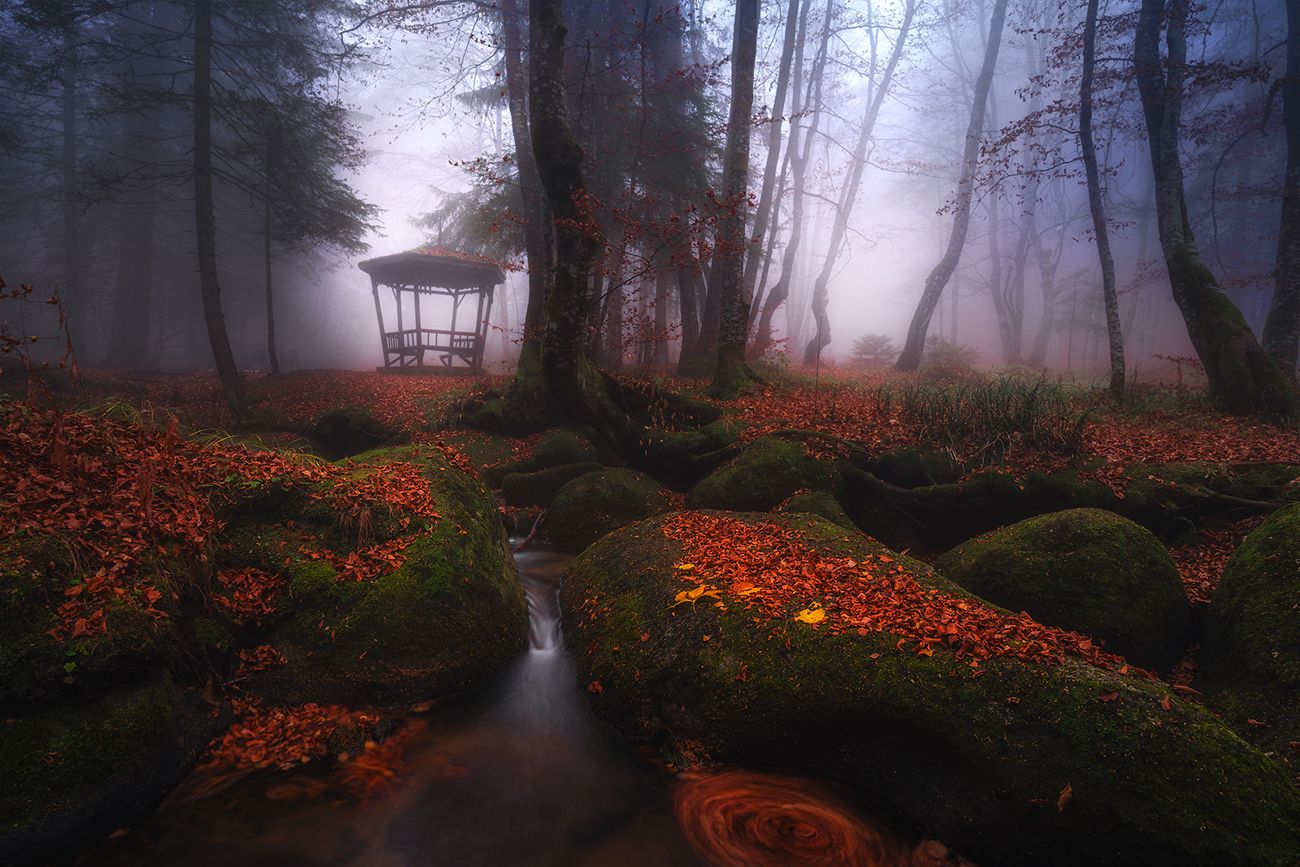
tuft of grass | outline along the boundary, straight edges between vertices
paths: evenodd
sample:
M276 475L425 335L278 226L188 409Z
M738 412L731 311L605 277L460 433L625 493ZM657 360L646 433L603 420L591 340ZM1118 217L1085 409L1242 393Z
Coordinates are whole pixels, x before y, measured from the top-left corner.
M1072 457L1081 450L1087 423L1093 411L1079 392L1057 381L1014 373L1004 373L988 378L980 377L947 382L916 380L888 382L874 389L874 398L883 417L895 417L915 430L921 442L947 449L967 462L983 464L995 461L1014 449L1029 449Z

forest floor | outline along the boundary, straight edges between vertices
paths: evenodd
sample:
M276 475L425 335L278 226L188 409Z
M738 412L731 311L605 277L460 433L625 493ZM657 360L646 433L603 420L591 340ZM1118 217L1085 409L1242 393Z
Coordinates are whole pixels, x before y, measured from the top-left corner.
M1118 405L1097 391L1019 373L985 375L957 372L933 379L876 370L837 369L788 373L734 401L713 401L705 395L705 382L667 377L625 377L712 403L739 427L742 444L778 430L802 430L825 435L823 442L808 442L809 451L833 451L844 441L877 453L913 447L949 453L969 476L991 466L1021 473L1085 466L1089 476L1115 486L1120 497L1123 472L1129 465L1192 464L1235 466L1300 461L1300 429L1225 414L1210 407L1200 391L1148 385ZM309 370L274 376L254 372L247 381L251 409L245 423L237 426L212 373L130 373L90 369L78 385L59 388L52 396L63 408L126 408L163 417L176 415L187 429L255 434L270 446L311 448L305 437L320 414L341 407L366 408L389 432L416 443L436 442L457 428L459 402L480 390L502 385L505 376L391 374L371 371ZM1207 604L1229 555L1260 518L1247 514L1179 539L1169 548L1193 604ZM526 454L536 437L513 438L516 456Z

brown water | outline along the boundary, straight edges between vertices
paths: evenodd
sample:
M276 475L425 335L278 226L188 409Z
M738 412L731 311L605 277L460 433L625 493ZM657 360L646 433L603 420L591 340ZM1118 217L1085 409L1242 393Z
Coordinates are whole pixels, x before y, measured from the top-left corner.
M736 770L672 778L655 763L635 758L625 745L610 740L591 718L560 635L556 591L567 557L543 550L516 554L529 603L532 647L496 687L470 701L398 718L395 730L372 751L345 764L318 763L290 770L195 771L148 816L120 836L91 848L74 862L78 865L183 865L232 867L348 865L352 867L515 867L681 867L752 864L878 865L911 863L909 847L814 782Z

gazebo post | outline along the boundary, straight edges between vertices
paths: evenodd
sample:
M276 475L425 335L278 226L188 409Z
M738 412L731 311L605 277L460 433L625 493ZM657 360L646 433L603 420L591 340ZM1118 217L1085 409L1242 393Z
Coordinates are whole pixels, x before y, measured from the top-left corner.
M424 367L424 356L423 339L421 321L421 293L418 285L413 287L413 301L415 309L415 322L417 351L417 367Z
M487 332L487 317L484 312L485 295L488 302L488 311L490 312L492 290L490 286L480 286L477 295L477 317L475 327L475 349L472 366L475 373L481 372L483 364L483 357L485 349Z
M398 364L402 367L406 367L405 339L405 331L403 321L403 308L401 292L402 288L400 284L393 287L394 296L397 304L398 334Z
M379 282L377 277L371 276L372 292L379 328L385 368L389 367L389 360L388 345L386 335L384 328L382 312L380 301L378 295Z

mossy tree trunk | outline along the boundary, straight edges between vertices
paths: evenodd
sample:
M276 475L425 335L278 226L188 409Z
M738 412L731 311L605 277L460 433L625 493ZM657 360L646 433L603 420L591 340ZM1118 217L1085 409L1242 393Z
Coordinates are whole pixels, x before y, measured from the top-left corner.
M749 304L744 291L743 272L746 243L746 220L750 133L754 94L754 74L760 6L760 0L737 0L732 59L732 90L724 169L724 215L720 222L715 265L712 275L719 298L719 317L717 355L711 394L721 398L734 398L752 379L745 358Z
M1267 414L1285 418L1296 417L1296 404L1291 388L1280 368L1258 343L1241 313L1222 290L1216 278L1201 258L1187 214L1182 170L1178 146L1187 51L1185 30L1189 9L1188 0L1143 0L1136 25L1134 64L1148 137L1154 180L1158 230L1174 299L1183 315L1192 344L1205 369L1212 397L1230 412ZM1167 58L1162 62L1159 40L1163 22L1166 26Z
M965 139L962 167L954 205L954 220L947 248L939 262L928 275L923 292L910 324L905 344L894 367L900 371L915 371L919 366L929 325L942 294L958 265L969 228L971 202L989 93L997 61L1006 14L1007 0L996 0L992 12L983 62L974 86L971 114Z
M517 0L503 0L500 5L507 97L522 203L524 245L528 263L528 298L522 331L519 367L521 371L528 367L530 374L540 374L541 340L544 328L547 291L552 274L552 250L553 242L550 219L530 139L528 112L528 74L522 59L523 41Z
M1300 346L1300 0L1286 0L1288 31L1286 43L1287 67L1282 86L1283 116L1286 140L1286 161L1282 194L1282 206L1277 248L1274 295L1263 333L1264 346L1287 375L1294 377Z

